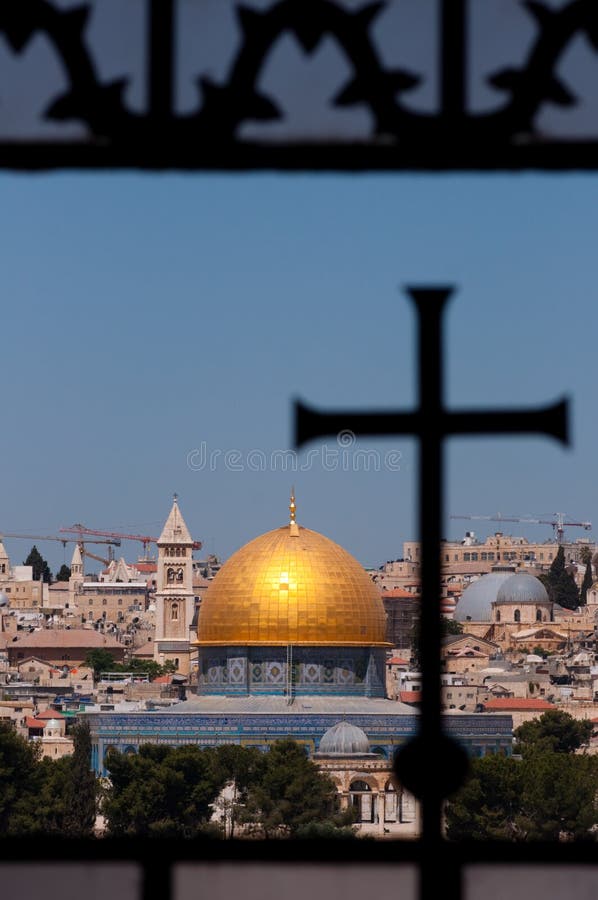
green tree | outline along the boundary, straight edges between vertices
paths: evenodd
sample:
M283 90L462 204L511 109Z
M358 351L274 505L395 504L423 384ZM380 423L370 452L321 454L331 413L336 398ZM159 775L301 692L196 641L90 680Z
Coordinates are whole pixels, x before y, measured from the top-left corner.
M566 570L564 550L561 544L548 572L540 577L548 592L551 601L567 609L576 609L579 604L579 594L574 577Z
M593 840L592 829L597 819L596 799L598 790L598 761L595 756L561 753L536 747L522 758L507 758L496 755L473 760L469 777L465 785L447 801L445 813L446 833L449 840L509 840L513 841L558 840Z
M172 674L172 667L176 671L174 664L162 665L153 660L144 660L133 657L123 664L118 664L115 668L116 672L120 670L140 674L147 674L151 680L165 674Z
M565 572L565 562L564 547L560 545L554 560L551 564L549 571L551 578L556 582Z
M153 660L145 660L132 657L124 663L115 663L103 671L109 671L138 674L146 674L152 680L160 676L168 674L174 674L177 670L176 664L172 661L168 660L163 665Z
M203 751L194 745L171 748L160 745L147 744L140 747L139 753L128 755L112 750L108 753L106 762L110 777L110 784L102 804L102 811L107 821L108 835L115 836L192 838L206 832L213 804L223 785L222 779L214 760L212 751Z
M579 593L573 576L566 572L558 581L554 589L555 602L564 608L572 610L577 608L579 604Z
M74 741L74 753L69 759L68 777L65 791L66 809L63 826L64 833L70 836L85 837L92 836L95 823L99 790L99 782L91 767L91 738L89 720L83 719L77 723L72 733Z
M581 549L579 553L579 557L581 562L586 565L592 560L592 553L590 548L588 545L584 545Z
M593 726L590 720L579 720L564 711L556 709L548 711L538 718L525 722L514 731L514 736L517 742L517 746L522 754L548 750L559 754L572 753L589 743L593 730Z
M16 733L11 725L0 723L0 834L17 836L44 835L50 834L73 837L86 837L91 835L95 818L97 780L90 770L90 749L89 726L78 726L75 730L75 754L56 760L41 757L42 744L29 742Z
M441 620L441 634L442 636L463 634L464 629L462 623L455 620L443 617Z
M243 820L247 804L248 792L251 786L259 781L265 765L266 755L255 748L248 748L233 744L227 744L215 749L215 761L220 781L227 786L227 791L218 799L217 806L220 811L223 822L225 836L231 839L234 837L237 824Z
M591 559L588 559L586 563L586 567L580 591L579 602L580 606L585 606L587 603L587 594L593 584L593 577Z
M47 562L41 555L36 546L34 545L23 564L32 567L33 580L40 580L40 578L46 583L51 583L52 579L52 574Z
M63 563L60 568L56 577L56 582L65 582L69 580L71 575L71 571L70 567Z
M498 755L492 755L479 759L472 759L470 773L463 787L447 801L445 812L447 837L451 840L513 840L515 836L515 819L520 809L520 799L522 787L522 769L516 760Z
M27 834L39 834L61 836L65 835L65 821L69 811L69 789L71 782L71 758L67 756L57 760L41 758L35 778L37 792L35 808L31 812ZM74 837L79 835L70 834Z
M42 745L30 743L18 735L11 724L0 721L0 835L14 835L30 833L34 830L38 811L39 763Z
M345 826L352 821L351 811L343 815L338 811L336 789L332 780L318 769L307 757L303 748L291 739L274 742L266 755L265 763L258 781L251 785L247 793L247 803L243 818L257 827L266 838L287 836L296 837L301 829L314 823Z
M108 651L102 648L96 648L88 652L84 661L85 666L93 669L95 679L97 680L101 672L109 671L113 671L118 664L116 663L113 655Z
M598 787L598 762L595 757L567 753L535 750L527 754L521 763L521 789L520 808L514 820L515 833L519 840L588 840L594 838L590 830L597 820L596 799Z

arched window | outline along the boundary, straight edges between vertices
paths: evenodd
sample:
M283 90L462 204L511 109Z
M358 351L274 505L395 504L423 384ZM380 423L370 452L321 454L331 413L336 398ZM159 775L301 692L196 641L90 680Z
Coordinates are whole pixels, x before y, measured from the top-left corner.
M357 810L357 821L370 823L374 822L375 816L375 805L370 786L364 781L360 780L356 780L350 783L350 797L351 805Z
M177 604L176 602L172 604L171 609L171 618L173 621L178 620L179 616L179 609L178 602Z
M501 615L500 610L496 610L496 621L498 624L501 620Z
M364 781L360 780L356 780L351 783L350 788L350 792L370 792L371 790L370 786Z
M173 568L168 568L167 573L167 583L173 583L175 578L175 573Z
M514 622L516 623L520 623L521 619L520 609L516 609L514 612Z
M542 620L542 612L539 608L536 612L536 620L537 622L541 622Z

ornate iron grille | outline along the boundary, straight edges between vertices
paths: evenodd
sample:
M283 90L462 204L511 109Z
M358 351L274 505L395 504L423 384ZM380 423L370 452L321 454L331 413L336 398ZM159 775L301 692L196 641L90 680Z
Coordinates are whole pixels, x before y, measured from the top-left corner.
M44 167L123 167L201 169L445 169L596 168L598 164L597 61L587 57L598 52L598 8L594 0L562 0L561 4L527 0L423 0L406 8L402 0L277 0L205 4L197 0L130 0L126 4L105 0L21 0L1 4L0 22L0 166L20 169ZM294 76L289 40L303 56L306 71L314 64L328 86L320 108L299 83L301 122L297 123L283 96ZM112 36L122 23L136 63L115 62Z

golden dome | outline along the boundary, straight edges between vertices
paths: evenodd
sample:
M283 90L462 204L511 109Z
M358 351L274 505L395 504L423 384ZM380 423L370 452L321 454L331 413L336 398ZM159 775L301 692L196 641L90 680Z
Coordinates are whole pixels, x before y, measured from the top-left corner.
M198 623L198 646L230 645L386 646L385 612L379 592L360 564L342 547L320 534L294 523L294 507L291 511L291 523L254 539L239 550L223 565L210 584L201 605Z

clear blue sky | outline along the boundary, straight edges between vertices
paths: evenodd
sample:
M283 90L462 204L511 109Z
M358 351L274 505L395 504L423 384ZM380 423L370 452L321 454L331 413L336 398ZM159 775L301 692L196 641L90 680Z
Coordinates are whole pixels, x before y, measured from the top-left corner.
M447 320L448 399L454 405L545 403L567 393L573 400L573 449L538 439L463 440L451 443L448 459L450 513L550 516L557 511L598 523L595 463L598 441L596 398L598 178L578 175L446 176L378 175L341 176L69 174L29 176L0 175L2 253L2 498L0 530L51 533L78 520L94 528L157 532L176 490L193 535L224 558L253 536L286 522L290 484L296 485L299 522L331 536L369 566L400 556L402 541L414 537L415 444L403 438L355 445L380 452L381 471L328 471L319 456L307 472L248 471L249 450L269 455L291 445L291 399L296 396L321 407L410 405L414 399L413 314L400 286L409 283L454 283L458 286ZM189 467L189 454L202 448L222 453L203 469ZM451 521L445 528L451 538L470 526L484 535L494 524ZM6 541L14 562L21 562L29 547L25 541ZM40 545L54 567L64 560L60 545ZM513 527L512 532L549 539L551 528ZM400 471L385 470L385 452L400 452ZM224 465L224 452L238 450L234 471ZM572 528L572 538L588 534Z

